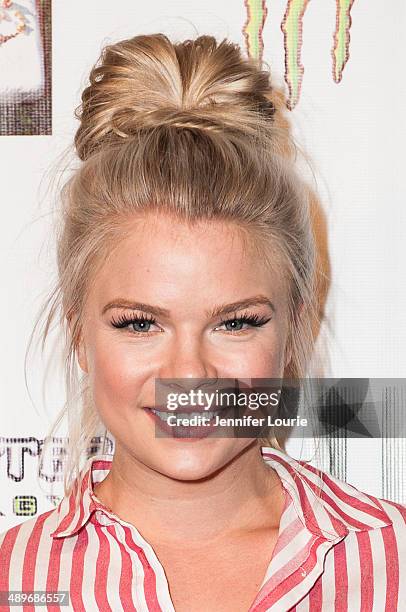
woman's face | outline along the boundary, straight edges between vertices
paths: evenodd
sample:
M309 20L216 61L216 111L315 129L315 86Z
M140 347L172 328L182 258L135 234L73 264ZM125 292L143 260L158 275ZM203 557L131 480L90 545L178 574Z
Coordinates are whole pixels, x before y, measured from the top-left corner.
M285 349L287 337L287 305L282 273L274 274L245 246L240 230L229 222L203 222L191 227L164 214L147 216L134 221L130 234L118 244L94 279L86 304L78 358L81 368L88 373L94 401L102 421L115 438L116 452L123 459L133 458L150 468L173 478L186 480L203 478L218 470L253 442L253 438L211 437L192 439L156 436L155 422L149 411L143 408L155 405L155 379L195 379L218 378L281 378L289 358ZM264 325L257 326L239 322L224 324L243 316L253 316ZM145 323L129 322L134 316L148 319ZM229 306L247 300L253 300L249 306Z

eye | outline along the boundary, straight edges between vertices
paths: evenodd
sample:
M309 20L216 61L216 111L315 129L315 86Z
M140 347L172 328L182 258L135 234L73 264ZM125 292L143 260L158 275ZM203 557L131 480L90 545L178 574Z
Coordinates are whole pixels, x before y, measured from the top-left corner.
M142 336L142 335L146 336L152 333L151 326L156 324L156 319L149 315L122 315L116 319L112 319L111 323L115 328L124 329L128 327L132 334ZM221 322L220 326L225 325L228 332L235 333L250 331L249 328L260 327L264 325L271 320L271 317L261 317L257 314L246 314L241 316L228 319ZM243 328L244 324L248 326L248 328Z
M271 320L271 317L261 317L256 314L248 314L229 319L223 321L220 325L224 325L229 326L226 330L227 331L235 332L246 331L250 328L256 327L260 327L264 325ZM244 329L241 327L245 324L250 327Z
M112 319L111 324L116 328L123 329L132 326L132 331L130 332L139 335L147 335L150 333L150 329L151 325L155 324L157 319L153 318L155 317L142 315L143 316L133 315L129 316L123 315L116 319Z

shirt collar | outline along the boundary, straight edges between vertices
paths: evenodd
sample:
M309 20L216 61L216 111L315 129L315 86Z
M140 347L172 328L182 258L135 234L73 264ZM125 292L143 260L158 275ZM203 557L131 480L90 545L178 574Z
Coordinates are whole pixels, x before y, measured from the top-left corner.
M296 512L304 526L310 532L327 540L334 541L340 539L351 531L364 531L391 525L392 521L380 504L378 499L360 491L351 485L315 468L305 461L296 460L285 453L274 448L262 446L261 451L264 459L278 474L286 491L290 494ZM103 480L109 472L113 458L111 454L98 454L88 459L69 496L63 498L57 509L58 516L56 529L51 533L51 537L61 537L73 535L81 529L98 509L105 515L118 519L98 500L93 491L94 484ZM79 487L80 491L77 503L75 497Z
M378 499L359 490L348 483L316 468L306 461L295 459L283 452L271 447L262 447L261 452L266 462L275 469L281 479L284 486L290 495L297 514L306 529L316 535L331 541L339 540L351 531L367 531L373 529L378 529L392 524L392 520L384 510Z
M61 537L73 535L79 531L87 522L98 509L105 513L109 511L94 494L93 488L96 483L102 481L107 475L111 467L113 456L110 454L99 454L93 456L88 459L73 486L70 494L62 499L57 509L58 516L56 529L51 534L52 537ZM78 487L80 491L78 494Z

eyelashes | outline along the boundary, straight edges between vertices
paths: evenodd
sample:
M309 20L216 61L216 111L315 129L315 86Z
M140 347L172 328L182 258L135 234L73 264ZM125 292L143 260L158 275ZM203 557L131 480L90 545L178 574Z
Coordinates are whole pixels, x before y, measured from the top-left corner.
M112 319L111 323L114 327L119 328L123 328L130 324L141 324L148 323L155 324L157 319L149 315L145 316L145 315L140 316L136 315L132 315L129 317L123 315L117 319Z
M131 316L122 315L116 319L112 319L111 324L116 328L123 329L131 325L146 326L152 325L156 323L156 319L151 315L129 315ZM261 327L271 320L272 317L261 317L257 314L251 314L247 313L238 317L234 317L221 321L220 326L232 323L243 324L247 324L252 327ZM131 333L142 335L148 335L149 330L142 329L140 330L132 331ZM248 331L243 329L231 329L227 330L232 332Z
M225 320L220 323L220 325L225 325L229 323L233 323L235 322L248 324L253 327L260 327L269 321L271 317L265 318L267 317L261 317L257 314L246 314L248 315L243 315L239 317L230 318Z

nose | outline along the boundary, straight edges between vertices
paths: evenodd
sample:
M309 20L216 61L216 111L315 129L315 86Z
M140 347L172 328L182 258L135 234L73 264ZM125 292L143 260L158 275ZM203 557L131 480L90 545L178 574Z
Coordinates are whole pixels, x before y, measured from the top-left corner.
M216 383L218 376L218 372L206 348L201 346L201 343L197 340L187 338L173 343L170 352L165 355L165 362L159 370L158 375L160 379L160 384L165 386L169 390L179 392L187 392L195 389L208 387Z

